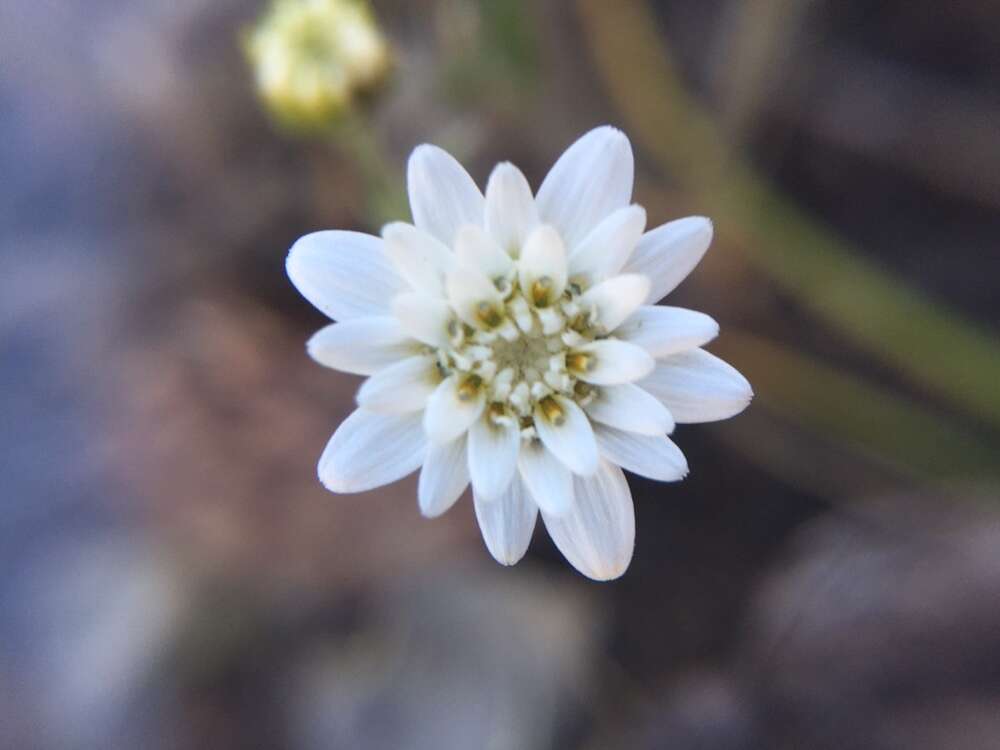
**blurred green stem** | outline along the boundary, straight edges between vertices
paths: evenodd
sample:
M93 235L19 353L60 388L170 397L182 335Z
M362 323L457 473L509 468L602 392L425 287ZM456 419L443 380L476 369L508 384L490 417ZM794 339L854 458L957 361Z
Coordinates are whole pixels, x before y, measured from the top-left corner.
M713 350L736 362L754 385L757 393L755 400L777 415L804 421L821 434L864 454L872 455L890 464L904 475L919 480L945 480L971 477L995 480L1000 477L996 448L942 416L913 401L774 342L744 332L729 330Z
M332 128L332 135L337 144L345 153L345 157L357 165L364 183L368 223L377 231L388 221L402 219L410 215L405 193L401 187L403 183L402 177L385 159L382 145L370 120L362 114L352 110L345 113Z
M890 363L914 383L934 389L972 416L1000 427L1000 346L996 337L929 300L853 250L784 197L746 164L727 160L726 142L712 121L684 89L664 49L657 22L642 0L608 3L603 0L578 0L579 16L594 59L610 95L637 141L661 162L662 166L696 194L708 212L725 217L719 233L735 239L751 260L807 308L873 354Z

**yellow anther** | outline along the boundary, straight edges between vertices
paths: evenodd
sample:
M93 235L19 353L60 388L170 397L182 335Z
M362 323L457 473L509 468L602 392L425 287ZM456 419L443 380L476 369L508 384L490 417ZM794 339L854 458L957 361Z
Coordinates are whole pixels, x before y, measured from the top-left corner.
M585 312L580 312L568 321L567 327L579 333L584 333L588 327L589 321L589 315Z
M551 278L547 276L543 276L533 283L531 289L531 295L533 303L537 307L545 307L552 303L553 282Z
M565 411L555 399L550 396L539 402L539 406L545 419L556 426L560 426L564 424L566 419Z
M595 359L587 354L579 352L572 352L566 355L566 365L568 370L577 373L585 373L591 371L596 367L596 363Z
M481 377L472 373L462 381L457 390L457 394L460 401L471 401L477 397L482 386L483 382Z
M494 305L488 302L482 302L477 305L476 312L476 318L482 323L489 328L497 328L503 321L503 316L501 311Z

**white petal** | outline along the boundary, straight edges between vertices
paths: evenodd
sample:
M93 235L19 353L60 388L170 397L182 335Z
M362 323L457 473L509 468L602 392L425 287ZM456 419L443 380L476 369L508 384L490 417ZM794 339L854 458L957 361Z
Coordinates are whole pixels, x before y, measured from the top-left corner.
M546 512L556 516L568 513L573 505L573 480L571 471L538 441L531 441L523 445L519 455L518 465L519 473L535 504Z
M441 443L450 442L466 432L471 425L482 413L485 403L485 388L479 388L471 397L467 397L463 385L464 381L457 375L453 374L440 383L428 400L424 418L424 426L428 436L432 442Z
M598 425L595 431L600 452L607 459L625 469L644 477L661 481L676 481L684 478L688 472L688 464L683 454L676 444L664 435L653 436L636 434Z
M642 306L614 332L616 336L643 347L654 357L662 357L699 347L715 338L720 330L718 324L709 316L699 312L676 307L664 306Z
M437 517L451 508L464 491L469 482L466 454L466 438L463 436L450 442L441 444L429 444L419 479L418 488L418 503L421 514L429 518Z
M392 302L392 312L401 327L413 338L435 347L446 346L449 342L449 325L453 319L451 309L446 301L418 293L406 293L397 296Z
M651 288L646 301L651 304L660 300L680 284L701 260L710 245L713 234L713 227L710 219L695 216L676 220L657 227L643 235L625 267L624 271L644 274L650 278Z
M672 432L674 428L674 421L672 416L659 400L636 385L629 383L598 388L593 399L583 407L592 420L622 430L648 435L660 435Z
M635 311L643 302L648 294L649 282L645 276L634 274L625 274L610 278L591 288L579 298L579 304L586 310L596 308L598 318L597 323L605 332L612 332Z
M458 263L479 270L492 281L510 276L514 264L510 257L483 228L473 225L465 225L457 232L455 247L455 254Z
M569 257L570 278L583 277L590 285L620 272L635 248L644 231L646 220L646 212L641 206L631 205L616 211L606 218L592 230L574 250Z
M494 499L506 491L516 470L521 441L519 425L512 421L508 424L494 424L487 413L471 426L469 432L469 471L476 493L486 500Z
M635 518L631 494L623 474L618 467L602 460L600 470L591 478L574 477L575 500L571 512L562 516L551 515L542 509L544 523L554 543L570 563L583 574L595 580L610 580L622 575L631 561L635 538Z
M617 209L627 206L631 199L634 171L632 150L627 137L615 128L605 126L591 130L570 146L561 156L546 177L538 191L536 200L541 220L555 225L562 235L567 247L572 249L599 223Z
M394 482L416 470L423 463L427 442L419 415L384 415L357 408L338 428L327 445L320 459L318 470L320 480L330 491L343 493L361 492Z
M671 412L678 423L709 422L728 418L744 410L754 395L750 384L736 369L717 357L701 349L695 349L667 357L659 361L651 374L638 384L661 401Z
M513 565L523 557L530 543L538 513L537 505L531 500L528 492L521 479L515 476L504 493L500 497L490 500L484 500L475 489L473 494L475 511L485 544L493 557L502 565Z
M486 207L486 227L496 242L507 252L517 258L528 236L538 223L538 211L527 180L517 167L509 163L500 163L494 169L487 184L485 201Z
M463 167L449 154L436 146L425 144L415 148L409 159L407 171L407 184L410 203L415 225L451 247L458 228L464 224L482 224L484 219L484 198L475 183Z
M434 357L426 355L420 355L407 358L378 371L363 383L357 395L358 404L366 410L387 413L406 413L423 409L428 399L442 379Z
M460 264L450 271L447 278L447 288L448 298L456 314L464 321L470 325L481 328L490 328L488 321L493 320L488 315L501 314L504 308L502 295L492 281L479 269ZM490 312L484 315L484 309Z
M597 470L598 456L592 428L586 415L576 403L562 396L555 395L549 397L534 408L534 425L544 446L575 474L588 475ZM554 403L555 419L548 411L546 403L550 398Z
M414 290L435 297L444 297L444 276L454 261L454 256L450 249L431 235L403 222L395 222L384 227L382 231L386 251L398 272Z
M650 374L656 365L655 361L643 348L627 342L614 339L602 339L578 347L575 351L587 355L587 368L575 373L576 377L586 382L598 385L614 385L636 381Z
M355 318L325 326L312 336L307 343L307 351L313 359L327 367L356 374L369 375L399 360L415 354L419 344L413 340L392 316Z
M564 291L567 279L567 266L566 251L562 240L554 228L548 225L543 225L536 228L529 236L523 248L518 263L519 278L522 291L531 302L538 304L540 300L535 295L537 290L547 290L544 303L538 306L546 306L557 300Z
M343 320L357 317L388 314L388 301L405 286L385 253L382 240L371 235L346 231L322 231L306 235L298 240L291 249L286 261L287 272L294 285L307 300L332 319Z

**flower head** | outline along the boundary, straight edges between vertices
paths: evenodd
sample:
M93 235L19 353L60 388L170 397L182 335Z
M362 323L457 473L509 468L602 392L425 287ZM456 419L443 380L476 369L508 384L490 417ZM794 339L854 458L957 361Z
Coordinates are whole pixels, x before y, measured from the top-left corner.
M358 492L389 483L421 468L417 501L423 514L432 518L448 510L471 482L476 513L488 550L503 564L514 564L525 554L539 512L556 545L577 569L596 580L619 577L630 563L634 542L634 511L622 469L669 482L685 477L688 463L668 436L676 423L725 419L745 409L753 392L737 370L700 348L716 336L719 326L704 313L652 304L672 290L698 263L710 243L713 225L702 217L683 218L645 232L645 210L631 203L634 161L627 137L610 126L588 132L562 155L534 195L519 169L505 162L494 169L483 194L458 162L436 146L420 145L409 158L408 187L414 222L387 224L381 238L345 231L318 232L299 239L288 256L288 273L302 294L336 322L321 330L308 343L309 354L326 366L368 376L357 395L358 408L336 431L319 461L319 479L333 492Z
M259 94L277 118L292 125L307 127L327 125L347 107L355 93L371 86L383 77L389 65L388 45L376 25L367 4L361 0L275 0L268 12L247 38L247 52L254 66Z

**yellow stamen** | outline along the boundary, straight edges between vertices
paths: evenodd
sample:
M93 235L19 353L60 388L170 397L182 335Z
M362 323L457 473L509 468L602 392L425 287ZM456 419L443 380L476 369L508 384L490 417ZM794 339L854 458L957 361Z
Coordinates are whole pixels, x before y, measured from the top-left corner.
M532 284L531 291L532 301L536 307L546 307L552 302L551 298L553 290L553 282L550 277L544 276L537 280Z
M547 397L538 403L544 417L555 426L560 426L564 424L566 419L564 410L556 400L551 397Z
M480 376L473 374L467 377L459 386L457 390L457 394L460 401L471 401L477 397L483 382Z
M480 302L476 309L476 318L487 327L492 328L498 327L503 322L503 316L500 310L495 306L487 302Z
M578 374L593 371L596 366L596 360L587 354L579 352L573 352L566 355L566 363L567 369Z

